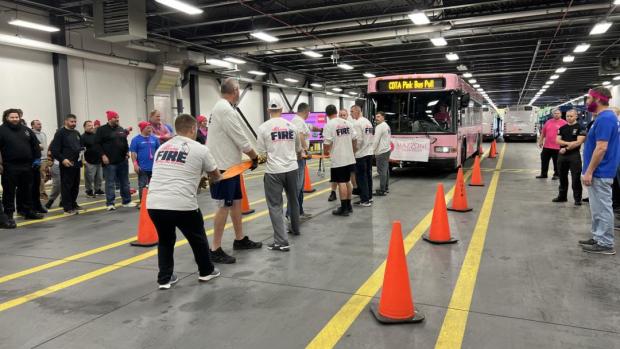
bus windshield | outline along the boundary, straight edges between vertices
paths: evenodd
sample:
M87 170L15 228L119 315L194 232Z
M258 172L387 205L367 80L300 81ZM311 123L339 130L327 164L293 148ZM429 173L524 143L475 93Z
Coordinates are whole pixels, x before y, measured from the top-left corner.
M435 92L396 93L374 94L370 96L372 102L371 107L373 114L382 110L385 114L385 119L391 129L392 134L431 133L443 133L454 132L456 123L456 111L454 107L454 91L439 91Z

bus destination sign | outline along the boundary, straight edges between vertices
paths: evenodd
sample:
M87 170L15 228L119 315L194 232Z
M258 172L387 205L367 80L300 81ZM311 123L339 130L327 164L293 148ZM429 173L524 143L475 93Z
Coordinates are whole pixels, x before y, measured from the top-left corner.
M387 80L381 80L377 82L377 91L383 92L390 91L422 90L440 90L444 89L445 85L445 78L432 78L430 79L409 79Z

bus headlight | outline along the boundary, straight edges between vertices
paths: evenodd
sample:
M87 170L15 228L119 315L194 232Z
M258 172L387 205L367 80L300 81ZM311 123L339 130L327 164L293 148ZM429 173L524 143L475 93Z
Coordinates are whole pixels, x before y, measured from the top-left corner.
M456 148L447 146L435 146L434 148L434 152L437 153L449 153L456 152Z

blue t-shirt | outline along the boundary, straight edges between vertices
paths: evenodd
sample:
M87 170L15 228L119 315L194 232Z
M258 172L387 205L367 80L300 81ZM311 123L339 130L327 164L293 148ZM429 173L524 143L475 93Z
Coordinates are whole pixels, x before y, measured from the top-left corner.
M598 114L598 115L588 133L584 147L584 157L583 174L586 171L591 161L592 157L597 141L608 141L608 146L603 159L593 173L593 177L600 178L615 178L620 161L620 146L619 142L620 127L620 123L614 112L610 110L606 110Z
M129 151L137 154L137 158L138 164L141 170L146 171L152 171L155 153L158 148L160 144L158 139L152 135L145 137L140 134L132 139Z

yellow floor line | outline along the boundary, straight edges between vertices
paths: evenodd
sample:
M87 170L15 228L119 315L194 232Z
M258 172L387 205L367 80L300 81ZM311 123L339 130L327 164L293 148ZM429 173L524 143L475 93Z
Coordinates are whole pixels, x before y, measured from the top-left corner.
M437 349L452 349L461 348L477 278L479 268L494 202L500 174L502 172L498 171L493 174L488 191L482 206L480 215L475 227L454 289L452 295L435 347ZM505 143L502 148L496 168L501 169L506 148Z
M99 253L121 246L127 245L128 244L136 239L135 235L127 239L122 240L106 245L86 251L44 264L21 271L0 277L0 284L38 272L52 268ZM256 205L266 201L267 199L264 198L251 202L250 206ZM216 215L213 213L203 217L204 220L209 220L211 219ZM315 185L319 185L328 181L327 179L312 184ZM309 195L305 196L309 198Z
M0 304L0 312L7 310L58 291L71 287L119 269L128 266L157 255L157 248L130 258L121 261L65 281L42 289ZM263 210L259 212L243 218L243 222L248 222L259 218L268 215L268 210ZM330 191L330 187L305 196L304 200L309 200ZM175 249L188 243L186 239L176 241ZM225 225L225 229L232 227L232 223ZM208 230L207 235L212 235L213 229Z
M329 321L307 346L306 349L322 349L333 348L344 335L349 328L379 290L382 285L383 278L386 261L384 261L361 286ZM431 223L433 210L430 210L408 235L404 240L405 253L408 254L419 240L424 232L426 232ZM452 198L454 190L454 186L445 195L445 199L448 203ZM472 171L467 171L463 177L466 182ZM483 155L482 160L487 156L488 154Z

